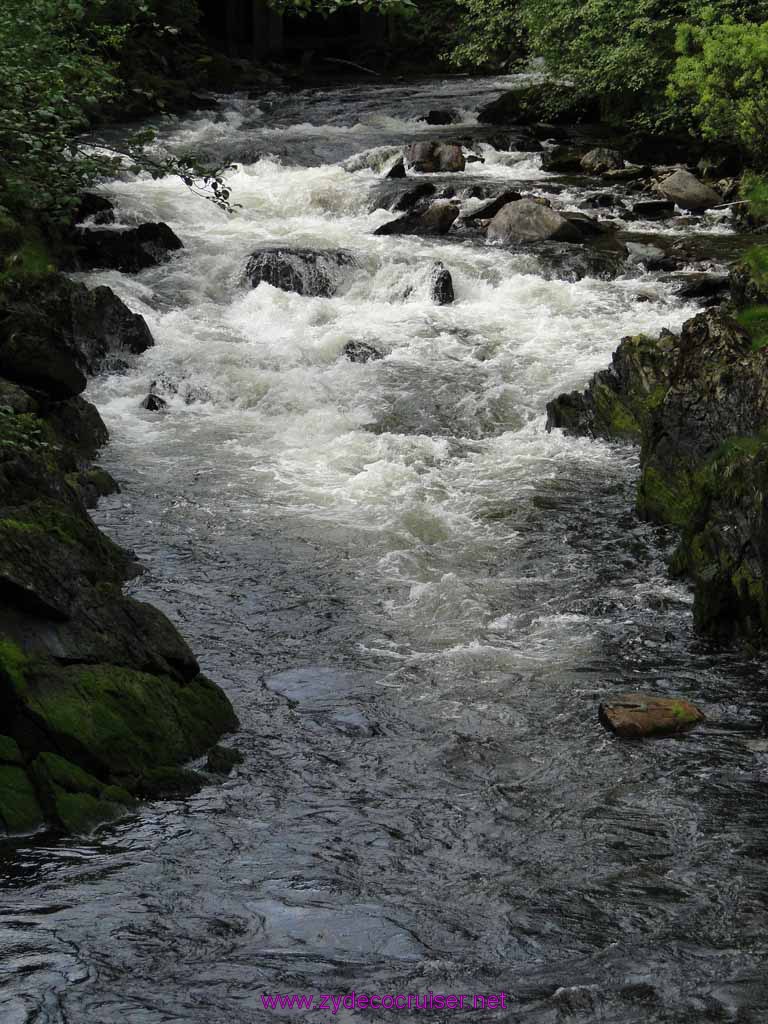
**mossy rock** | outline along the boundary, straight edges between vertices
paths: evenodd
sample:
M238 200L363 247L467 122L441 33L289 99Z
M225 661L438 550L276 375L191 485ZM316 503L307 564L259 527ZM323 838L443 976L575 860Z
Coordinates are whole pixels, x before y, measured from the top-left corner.
M100 778L130 783L158 765L182 762L200 754L210 746L211 740L237 728L237 720L229 700L216 685L201 675L186 683L111 665L75 666L61 667L48 663L38 663L26 671L25 706L41 724L58 749L71 759L86 766Z
M214 774L228 775L236 766L243 763L244 757L240 751L233 748L216 745L209 752L206 767L207 771Z
M19 747L16 741L12 737L4 735L0 735L0 764L8 764L19 765L23 764L23 758Z
M89 829L98 823L122 815L134 802L129 793L118 787L104 785L101 781L59 755L46 751L37 757L30 767L48 819L69 832L81 832Z
M6 832L13 834L28 833L35 831L44 824L44 815L37 796L36 790L23 766L16 764L0 764L0 827L4 827Z

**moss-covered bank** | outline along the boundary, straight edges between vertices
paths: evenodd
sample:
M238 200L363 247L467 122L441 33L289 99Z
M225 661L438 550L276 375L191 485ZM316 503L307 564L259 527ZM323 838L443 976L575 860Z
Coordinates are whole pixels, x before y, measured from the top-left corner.
M108 434L96 409L80 397L88 373L153 344L145 323L129 311L109 289L89 290L54 273L25 273L0 281L0 834L31 831L45 825L76 831L126 811L140 796L189 791L191 776L177 766L210 748L221 735L238 727L233 709L221 690L202 675L192 652L167 618L159 610L122 594L123 581L140 571L132 556L99 531L85 508L117 486L108 473L90 464Z
M743 265L732 273L732 298L725 308L702 313L685 323L678 337L664 330L658 339L640 337L623 339L608 370L596 374L585 392L560 396L548 405L548 428L559 427L571 433L641 444L641 473L637 497L638 513L647 520L679 529L680 540L670 566L673 574L690 578L693 584L695 625L704 634L724 639L740 636L758 644L768 640L768 352L745 326L740 311L743 304L752 302L760 290Z

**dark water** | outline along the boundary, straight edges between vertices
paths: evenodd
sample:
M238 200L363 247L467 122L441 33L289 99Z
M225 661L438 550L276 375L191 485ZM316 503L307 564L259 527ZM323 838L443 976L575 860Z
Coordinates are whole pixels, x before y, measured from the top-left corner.
M229 780L185 801L157 803L86 838L35 837L0 850L0 1018L4 1024L259 1024L289 1016L329 1021L332 1012L265 1010L262 993L506 993L504 1010L413 1011L426 1020L648 1024L768 1020L766 961L768 754L756 735L766 708L765 660L714 648L693 637L689 593L664 574L669 539L638 522L632 513L635 452L544 433L544 403L561 389L583 383L628 330L676 326L690 313L664 281L635 270L615 282L556 280L531 256L489 250L473 242L372 239L370 228L387 218L367 210L373 171L344 172L334 162L420 133L412 118L438 105L459 105L472 134L471 112L500 82L349 90L231 105L225 118L193 118L172 130L167 143L247 158L276 153L234 175L245 210L235 222L187 199L171 183L125 182L114 185L126 221L153 214L169 220L188 246L180 260L134 278L99 274L147 317L159 344L125 376L96 380L91 390L113 433L103 463L123 482L123 495L103 503L97 521L149 567L130 591L166 610L237 706L244 763ZM276 238L352 246L360 253L360 277L330 301L243 289L237 274L249 246ZM598 726L595 709L602 695L638 687L686 695L708 712L709 724L686 738L642 744L618 743ZM492 155L476 179L555 191L530 154ZM457 305L437 311L426 298L427 271L436 255L455 273ZM346 340L361 336L382 346L388 358L361 368L336 358ZM170 414L158 418L137 408L151 378L173 378ZM398 1011L338 1009L338 1021L391 1019ZM577 181L557 201L577 203L591 186ZM728 230L708 222L669 231Z

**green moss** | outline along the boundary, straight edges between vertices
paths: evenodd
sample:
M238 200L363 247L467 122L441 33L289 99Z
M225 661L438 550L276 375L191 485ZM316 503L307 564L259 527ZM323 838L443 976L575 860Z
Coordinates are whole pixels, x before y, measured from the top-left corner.
M15 283L20 283L31 280L38 280L56 271L56 264L50 249L43 235L36 228L16 226L16 234L14 240L8 242L7 253L0 269L0 287Z
M15 740L9 736L0 735L0 763L15 764L19 765L23 763L21 752Z
M642 436L642 428L636 417L629 407L618 397L615 391L601 383L597 383L593 388L593 397L597 419L601 426L602 431L609 437L625 440L640 440Z
M654 466L647 466L643 469L638 489L638 510L641 516L650 521L684 528L697 505L696 491L688 474L682 471L676 480L666 479Z
M24 694L26 687L25 671L28 664L28 659L17 645L5 637L0 636L0 681L12 686L17 694Z
M676 702L671 707L671 711L674 717L682 723L693 723L699 721L699 717L689 708L680 703Z
M237 723L229 701L220 689L201 675L184 685L172 679L108 665L96 665L86 668L75 666L39 670L30 686L29 707L44 720L46 731L55 738L57 747L73 759L90 766L100 777L121 780L130 785L150 768L186 760L203 752L220 735L235 728Z
M34 831L43 825L43 812L38 800L35 789L25 769L18 765L0 764L0 822L9 833L25 833Z
M126 803L130 803L130 797L121 790L104 786L98 779L59 755L45 751L35 759L31 768L42 803L49 818L69 832L82 832L92 827L97 823L124 814ZM120 799L113 799L116 791Z

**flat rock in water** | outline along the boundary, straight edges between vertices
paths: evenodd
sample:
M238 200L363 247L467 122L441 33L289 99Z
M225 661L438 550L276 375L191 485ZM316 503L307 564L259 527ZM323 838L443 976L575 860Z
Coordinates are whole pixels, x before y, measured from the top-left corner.
M601 703L599 709L599 721L605 728L623 738L638 738L675 735L689 730L704 720L705 716L694 704L682 698L671 698L639 693L629 693Z

